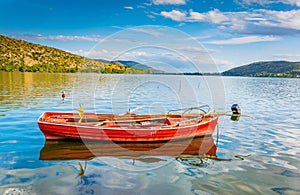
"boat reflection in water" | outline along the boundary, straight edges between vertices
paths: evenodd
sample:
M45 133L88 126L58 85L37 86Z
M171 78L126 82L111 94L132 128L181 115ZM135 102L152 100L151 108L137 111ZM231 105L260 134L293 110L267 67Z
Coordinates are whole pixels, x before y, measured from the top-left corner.
M96 157L112 157L122 159L129 159L138 160L146 163L157 162L164 159L158 158L165 156L173 157L181 161L184 159L195 158L209 158L216 159L216 152L217 148L212 137L210 136L206 136L204 137L196 137L198 138L180 140L165 142L152 142L148 143L138 142L122 142L96 141L84 140L86 141L46 141L44 146L40 152L40 160L90 160Z

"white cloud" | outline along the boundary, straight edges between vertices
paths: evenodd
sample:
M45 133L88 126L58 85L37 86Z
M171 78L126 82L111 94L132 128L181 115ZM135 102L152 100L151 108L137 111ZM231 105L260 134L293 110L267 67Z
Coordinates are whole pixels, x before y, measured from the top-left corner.
M135 9L131 6L125 6L124 9L134 10L132 9Z
M279 37L271 36L245 36L247 37L230 38L232 39L223 40L219 40L207 42L206 43L210 44L227 45L232 45L245 44L258 42L262 42L277 41L281 39Z
M191 10L190 9L189 13L177 10L173 10L169 12L163 11L159 14L165 18L169 18L175 21L182 22L205 22L215 24L220 24L219 28L232 30L239 31L245 31L249 26L268 27L283 28L287 29L300 30L300 10L281 11L277 11L262 9L254 10L250 12L222 12L217 9L202 13ZM275 34L277 32L272 32Z
M205 53L209 52L204 48L199 46L198 47L194 46L181 46L183 47L179 47L175 48L180 52L185 53L185 52L192 53L200 54L201 53Z
M221 12L217 9L213 9L215 10L210 11L206 14L206 18L213 23L221 23L227 21L228 21L228 17L226 16Z
M109 50L101 48L97 48L89 51L85 50L70 51L68 52L73 53L82 56L94 59L103 59L112 61L115 60L129 60L142 61L141 59L154 59L159 55L163 55L161 54L155 54L150 52L142 51L130 51L122 52L117 50L113 50L109 49Z
M300 0L278 0L273 2L276 3L280 2L286 4L299 6L300 8Z
M256 22L257 25L264 26L276 27L285 28L291 29L300 30L300 10L282 11L262 10L260 10L260 14L265 17L265 20L260 21Z
M184 5L186 4L186 0L152 0L152 3L156 5L168 5L166 4L171 5Z
M236 0L236 3L249 5L254 4L258 4L263 5L270 4L281 3L289 5L295 5L300 7L300 0Z
M298 0L286 0L282 2L285 2L286 4L290 4L294 5L294 4L300 7L300 1Z
M43 35L21 34L17 34L13 35L7 35L10 37L18 39L31 40L38 40L47 41L45 40L52 41L61 41L65 42L76 41L80 41L97 42L101 42L103 39L103 37L98 35L81 36L77 36L55 35L45 36Z
M181 21L185 21L186 19L186 14L183 12L177 10L173 10L169 12L163 11L162 10L161 14L163 17L172 19L172 20L180 22Z
M197 12L191 11L190 12L190 20L193 21L205 21L205 14Z
M70 50L69 52L75 54L89 58L94 59L100 59L111 60L115 60L116 56L118 56L120 52L114 51L109 51L105 49L91 50L89 51L80 49L80 50L75 51Z
M262 5L269 4L271 4L275 2L272 0L235 0L235 3L245 5L258 4Z
M161 16L177 21L194 22L205 22L216 23L221 23L226 21L229 19L224 14L217 9L215 9L205 13L196 12L192 10L190 10L189 14L187 14L184 12L177 10L173 10L169 12L163 11L161 12Z
M187 17L188 21L192 21L197 22L195 21L200 21L204 22L205 21L213 23L220 23L224 22L228 20L228 17L227 17L221 12L217 9L215 9L210 11L206 13L193 12L195 11L190 10L190 11L188 19Z
M279 59L282 60L295 61L299 62L300 60L300 54L275 54L274 57Z

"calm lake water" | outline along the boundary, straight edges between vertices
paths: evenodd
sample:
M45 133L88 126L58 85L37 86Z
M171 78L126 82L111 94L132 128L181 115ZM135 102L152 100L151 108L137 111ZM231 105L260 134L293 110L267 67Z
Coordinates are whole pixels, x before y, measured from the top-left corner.
M0 194L181 194L300 194L300 141L300 79L266 78L215 77L145 75L107 75L83 74L14 73L0 72L0 115L0 137ZM145 106L135 113L165 113L172 109L193 106L201 104L209 104L219 111L228 110L233 103L238 103L244 113L253 117L242 117L237 121L231 121L229 117L220 118L218 127L219 135L215 132L213 136L216 158L191 156L174 157L167 152L148 155L146 151L144 156L117 155L104 149L100 155L91 156L87 159L82 159L82 153L89 150L73 143L46 145L44 137L37 126L37 118L45 111L76 111L81 103L87 112L108 113L122 113L140 106ZM71 159L57 160L65 146L63 157L75 151L80 155ZM86 167L84 175L80 175L80 164ZM65 100L61 100L61 91L65 91L67 96ZM51 154L45 153L49 149Z

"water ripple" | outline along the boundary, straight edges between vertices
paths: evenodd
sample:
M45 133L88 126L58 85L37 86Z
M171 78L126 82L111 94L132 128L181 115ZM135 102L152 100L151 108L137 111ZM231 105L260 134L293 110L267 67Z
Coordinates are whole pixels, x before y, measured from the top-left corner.
M215 133L214 138L217 142L217 158L206 157L200 158L175 159L169 156L159 156L151 157L153 161L137 161L133 164L133 159L115 158L109 157L97 158L87 161L87 168L84 176L80 178L78 163L82 160L56 161L39 160L40 151L44 144L45 140L37 125L36 120L43 111L76 111L80 102L86 104L86 109L99 112L108 113L114 112L121 113L138 106L146 106L138 113L166 112L171 109L194 105L198 103L210 103L212 99L206 81L214 82L214 78L196 77L149 75L145 76L125 75L68 74L26 73L6 73L0 72L0 115L0 137L0 194L18 193L23 194L125 194L143 193L148 194L166 194L171 192L177 194L285 194L299 194L300 173L299 168L300 145L299 141L300 133L300 102L299 79L250 78L228 77L222 78L224 83L226 95L225 100L226 107L230 108L231 104L238 103L242 109L243 113L253 117L241 117L238 122L231 121L227 118L220 119L218 141ZM61 94L62 89L66 92L66 100L61 100ZM195 88L200 90L190 90L191 86ZM222 104L216 105L222 109ZM195 99L192 93L196 93Z

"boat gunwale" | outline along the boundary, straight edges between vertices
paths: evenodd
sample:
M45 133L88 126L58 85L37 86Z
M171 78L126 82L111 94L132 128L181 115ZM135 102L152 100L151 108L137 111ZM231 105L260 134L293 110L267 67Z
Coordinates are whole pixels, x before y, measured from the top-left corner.
M102 126L89 126L77 124L63 124L51 122L42 121L41 119L43 118L45 113L55 113L53 112L44 112L38 119L38 124L52 125L59 126L63 126L75 128L95 129L96 130L110 130L121 131L119 130L128 131L162 131L175 130L187 128L193 128L211 123L212 121L217 120L218 116L213 116L209 118L211 119L202 123L200 122L195 124L182 126L168 125L167 125L162 128L160 128L164 126L161 126L152 129L142 128L127 128L120 126L116 127ZM75 114L70 112L65 114Z

